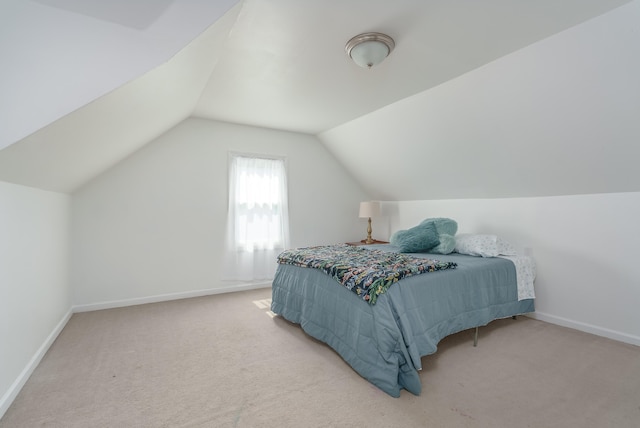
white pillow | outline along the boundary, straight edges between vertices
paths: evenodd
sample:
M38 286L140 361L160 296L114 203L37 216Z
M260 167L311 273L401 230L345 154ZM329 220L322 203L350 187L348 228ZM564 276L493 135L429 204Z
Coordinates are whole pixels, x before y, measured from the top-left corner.
M455 236L456 242L456 246L454 251L463 254L486 257L495 257L499 255L515 255L517 254L514 247L509 243L496 235L482 234L459 234Z
M517 252L515 248L510 243L499 237L497 237L497 241L496 243L498 251L498 255L503 255L510 256L517 255Z

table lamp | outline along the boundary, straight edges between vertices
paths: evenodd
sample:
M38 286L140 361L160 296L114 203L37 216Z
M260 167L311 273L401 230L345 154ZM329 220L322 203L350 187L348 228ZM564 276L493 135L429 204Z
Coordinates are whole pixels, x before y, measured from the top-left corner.
M376 241L372 237L371 217L379 215L380 211L380 203L376 201L371 201L367 202L360 202L359 218L368 218L367 236L366 240L360 241L367 244L373 244Z

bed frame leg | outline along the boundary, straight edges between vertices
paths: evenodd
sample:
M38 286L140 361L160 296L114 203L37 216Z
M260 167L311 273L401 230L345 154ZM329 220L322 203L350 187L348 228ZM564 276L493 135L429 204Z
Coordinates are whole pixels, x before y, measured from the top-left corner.
M479 327L475 327L474 336L473 346L477 348L478 338ZM512 317L513 320L516 320L518 316L514 315Z

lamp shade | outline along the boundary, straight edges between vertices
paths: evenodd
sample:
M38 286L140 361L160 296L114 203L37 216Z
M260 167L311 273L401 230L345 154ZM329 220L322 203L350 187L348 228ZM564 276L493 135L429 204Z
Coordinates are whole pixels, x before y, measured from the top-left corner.
M371 201L367 202L360 202L359 218L370 218L379 215L380 211L380 203L376 201Z
M355 63L361 67L371 67L376 65L383 61L389 55L389 49L385 44L377 41L367 41L369 42L364 42L354 47L351 51L351 57Z

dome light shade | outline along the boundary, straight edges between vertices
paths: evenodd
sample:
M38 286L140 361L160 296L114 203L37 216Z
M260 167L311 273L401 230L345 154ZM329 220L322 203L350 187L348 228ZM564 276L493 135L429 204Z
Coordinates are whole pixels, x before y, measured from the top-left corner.
M371 32L358 35L347 42L345 49L348 56L359 66L365 68L370 68L380 63L391 53L395 46L395 42L390 36L380 33Z

